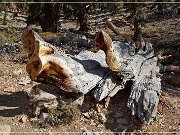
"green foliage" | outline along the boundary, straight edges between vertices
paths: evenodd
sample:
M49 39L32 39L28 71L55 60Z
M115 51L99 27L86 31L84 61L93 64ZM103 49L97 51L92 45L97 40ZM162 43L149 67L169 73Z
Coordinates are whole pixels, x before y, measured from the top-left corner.
M13 43L19 41L20 41L20 35L17 34L17 32L16 28L9 26L11 27L9 27L7 32L9 36L7 42L9 43Z
M11 44L12 43L20 41L20 33L19 35L17 29L11 26L10 25L7 31L0 31L0 41L1 45L6 42L7 43Z

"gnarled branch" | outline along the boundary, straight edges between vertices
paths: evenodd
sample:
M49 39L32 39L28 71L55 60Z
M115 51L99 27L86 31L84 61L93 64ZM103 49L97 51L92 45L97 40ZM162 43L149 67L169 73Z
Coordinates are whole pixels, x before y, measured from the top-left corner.
M130 36L122 32L117 28L119 27L117 27L112 23L112 19L107 19L106 21L106 25L107 25L109 29L111 29L114 33L123 37L129 42L127 43L134 43L134 42L130 37Z

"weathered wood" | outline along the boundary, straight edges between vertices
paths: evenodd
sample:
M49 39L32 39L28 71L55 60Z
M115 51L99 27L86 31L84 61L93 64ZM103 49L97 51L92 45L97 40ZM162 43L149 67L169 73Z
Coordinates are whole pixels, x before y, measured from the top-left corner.
M31 30L25 30L22 34L22 41L23 45L27 50L29 54L29 60L27 64L26 69L30 76L32 80L36 81L40 81L46 82L58 86L61 90L69 93L73 92L86 94L94 89L94 95L97 101L101 101L103 99L107 97L113 97L119 90L124 89L125 85L127 81L132 80L133 84L131 89L131 93L127 104L131 109L133 115L138 115L140 119L144 122L150 123L156 115L157 106L159 99L161 88L160 78L158 78L159 67L158 66L158 57L153 57L153 53L145 49L140 49L136 54L132 55L134 51L130 45L126 43L122 42L112 42L112 41L108 34L102 31L96 34L96 46L102 49L95 53L88 51L83 51L75 56L69 55L62 52L58 52L56 48L43 40L38 34Z
M104 60L105 60L105 56L103 52L99 50L98 54L87 51L81 52L79 55L75 56L68 55L62 52L59 52L51 45L42 40L35 32L30 30L27 30L23 32L22 37L22 41L25 48L27 49L30 56L30 59L26 67L27 72L29 73L32 80L39 81L49 81L52 79L54 81L49 83L55 83L59 87L65 91L68 92L76 92L76 93L80 92L84 94L85 94L91 90L103 77L108 71L107 65ZM47 74L46 78L42 78L40 77L44 75L42 74Z
M33 107L33 114L37 117L43 113L42 110L47 110L45 111L52 109L56 109L58 107L58 103L56 99L57 98L56 96L49 93L45 92L39 88L39 85L36 85L31 88L26 89L25 91L27 94L29 98L32 103Z

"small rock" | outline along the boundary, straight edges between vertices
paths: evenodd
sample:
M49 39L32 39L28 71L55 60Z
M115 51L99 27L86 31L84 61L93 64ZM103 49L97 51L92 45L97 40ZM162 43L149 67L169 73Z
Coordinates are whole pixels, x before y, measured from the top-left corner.
M41 115L39 117L41 123L43 123L47 120L48 116L48 113L41 113Z
M34 102L43 101L47 102L54 101L57 97L55 95L48 93L44 91L37 87L39 86L37 85L36 85L31 88L27 88L29 89L24 90L28 95L30 99Z
M29 118L25 115L23 116L22 117L19 121L23 123L26 123L28 119Z
M81 96L77 99L75 101L77 104L81 106L83 104L84 100L84 96L85 95Z
M11 127L8 125L0 125L0 131L1 135L10 135L11 131Z
M123 132L127 130L128 128L129 127L119 124L118 126L118 130L119 128L120 132Z
M80 37L85 40L86 40L88 39L84 36Z
M86 128L84 131L83 129L82 135L101 135L97 132L88 131Z
M89 119L90 119L90 116L88 112L84 113L82 113L83 115L84 116Z
M13 71L13 74L18 76L18 75L22 74L22 69L17 70Z
M36 128L37 129L32 130L35 132L38 132L40 130Z
M99 120L101 123L105 123L107 120L107 119L104 113L99 113Z
M30 80L29 76L25 76L27 77L23 77L19 80L18 84L20 85L24 85L25 87L26 84L30 84L31 82L31 78Z

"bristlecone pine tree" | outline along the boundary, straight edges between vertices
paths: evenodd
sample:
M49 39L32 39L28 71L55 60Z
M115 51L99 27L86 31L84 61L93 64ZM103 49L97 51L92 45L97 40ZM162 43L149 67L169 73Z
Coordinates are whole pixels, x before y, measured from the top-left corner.
M29 15L27 19L27 25L29 25L33 23L39 23L39 24L41 27L43 32L57 32L58 28L58 22L60 14L60 7L61 5L57 3L32 3L28 5L29 7L29 11L28 9Z

